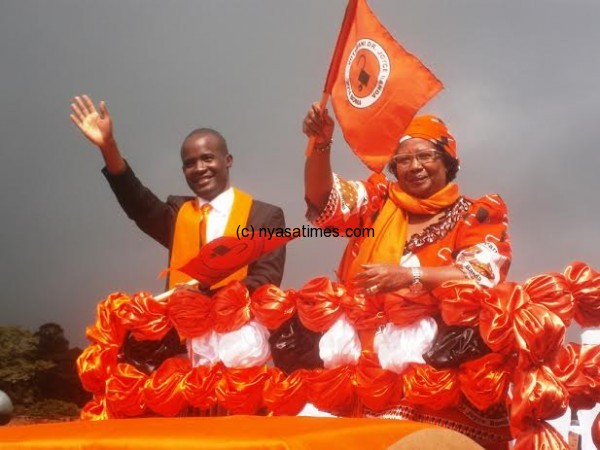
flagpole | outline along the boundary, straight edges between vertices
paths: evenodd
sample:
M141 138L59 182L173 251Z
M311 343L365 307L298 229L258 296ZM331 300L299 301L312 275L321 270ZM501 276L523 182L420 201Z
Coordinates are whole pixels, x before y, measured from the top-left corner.
M347 41L351 26L352 26L355 16L357 4L359 0L349 0L338 36L328 71L320 103L321 112L325 107L331 94L332 87L338 74L345 45ZM314 136L309 138L305 153L308 158L312 153L316 138Z
M189 280L189 281L178 286L177 287L162 293L158 295L153 297L154 299L155 300L159 302L166 301L178 288L183 287L194 287L198 285L200 283L196 280Z

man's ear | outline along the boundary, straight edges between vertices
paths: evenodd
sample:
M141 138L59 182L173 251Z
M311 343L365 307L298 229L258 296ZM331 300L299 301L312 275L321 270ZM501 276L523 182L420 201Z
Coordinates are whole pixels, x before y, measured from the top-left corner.
M231 168L233 164L233 155L229 154L226 157L226 164L227 168Z

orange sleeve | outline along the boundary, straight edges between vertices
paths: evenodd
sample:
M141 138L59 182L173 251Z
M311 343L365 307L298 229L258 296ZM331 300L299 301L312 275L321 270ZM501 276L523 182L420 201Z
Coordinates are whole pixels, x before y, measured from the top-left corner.
M359 181L351 181L334 174L334 181L327 205L322 211L317 212L309 208L307 218L316 226L320 228L337 227L358 227L363 225L363 216L371 214L382 206L387 192L388 181L383 174L372 174L367 180Z
M505 280L510 264L512 256L510 240L508 234L508 213L506 205L500 196L494 194L490 194L473 202L465 218L458 226L454 248L458 251L456 259L457 266L464 272L467 277L473 279L483 286L491 287Z

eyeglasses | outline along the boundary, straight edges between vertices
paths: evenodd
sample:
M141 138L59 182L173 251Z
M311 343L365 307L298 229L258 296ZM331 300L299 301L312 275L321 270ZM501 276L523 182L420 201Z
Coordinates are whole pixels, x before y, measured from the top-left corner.
M418 152L414 154L398 154L392 157L392 163L399 167L404 169L409 168L412 164L413 159L416 159L420 164L425 165L433 163L440 155L440 151L433 149L428 150L423 150Z

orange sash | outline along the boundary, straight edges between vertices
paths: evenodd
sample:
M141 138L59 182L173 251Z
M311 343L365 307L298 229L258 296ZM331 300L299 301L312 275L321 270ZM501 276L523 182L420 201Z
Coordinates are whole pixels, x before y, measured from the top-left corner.
M178 212L176 220L169 267L180 267L197 255L201 247L200 236L200 223L202 215L197 199L193 199L184 203ZM239 225L246 226L253 200L250 195L233 187L234 191L234 201L229 215L224 234L226 236L236 236L236 231ZM178 284L191 280L190 276L175 270L169 272L168 288L172 289ZM214 289L223 286L234 280L240 281L246 277L248 269L246 266L210 288Z
M362 226L374 228L374 237L362 239L359 243L360 247L357 254L353 255L353 249L357 241L356 237L351 239L347 246L339 266L338 275L342 282L347 282L364 269L360 265L371 263L389 263L398 264L403 253L407 237L408 221L408 213L419 214L434 214L454 203L459 198L459 187L454 183L450 183L430 197L425 199L416 198L409 195L400 189L397 183L390 183L388 189L388 197L374 222L368 217Z

